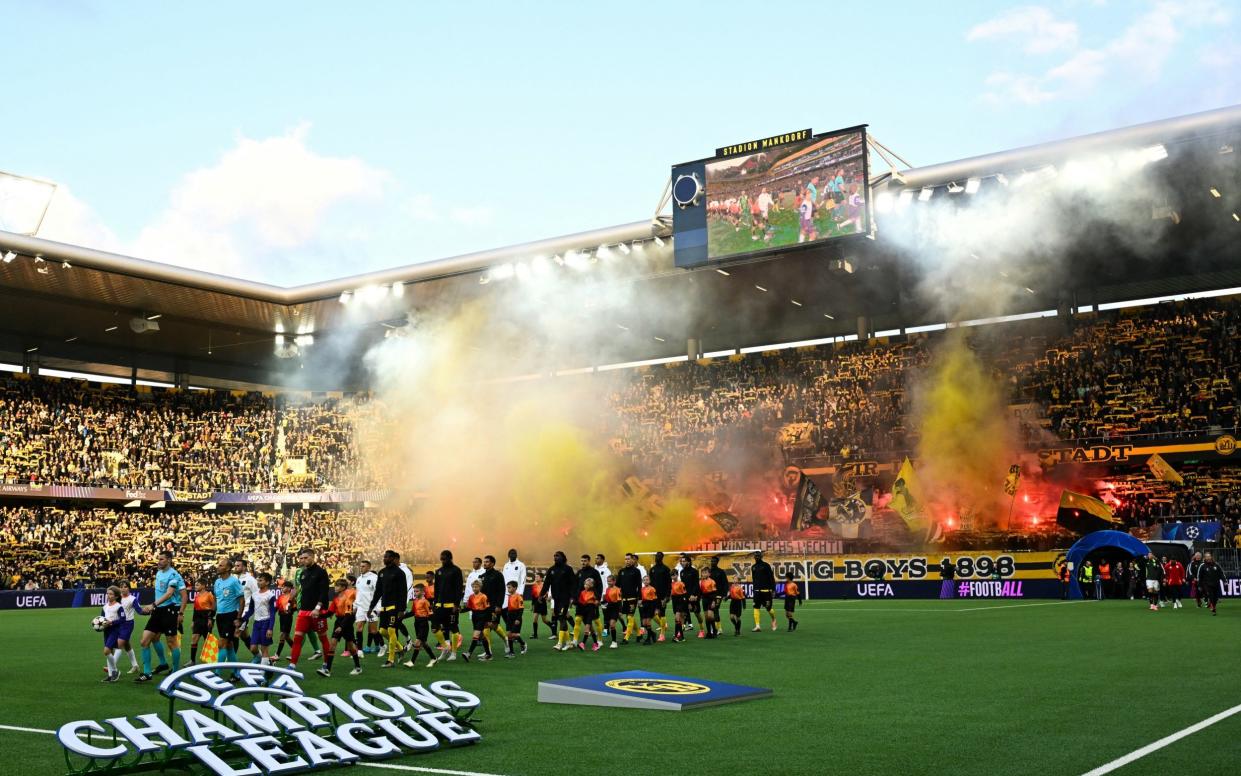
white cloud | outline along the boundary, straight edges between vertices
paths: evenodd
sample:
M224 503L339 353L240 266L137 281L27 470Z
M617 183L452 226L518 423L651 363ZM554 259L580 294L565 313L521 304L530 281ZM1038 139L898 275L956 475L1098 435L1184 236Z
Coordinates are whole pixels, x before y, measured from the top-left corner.
M1053 100L1056 95L1043 86L1041 79L1035 77L1004 72L996 72L987 77L985 83L989 90L983 96L988 102L999 103L1014 101L1024 104L1034 105Z
M1043 78L1035 79L1045 82L1059 81L1072 84L1078 89L1085 89L1093 87L1103 76L1107 70L1108 54L1092 49L1084 49L1071 57L1063 63L1048 70Z
M320 155L307 146L309 126L304 123L284 135L258 140L243 137L213 165L186 174L172 190L169 207L138 234L131 247L135 255L216 272L243 271L246 263L269 252L308 247L324 236L324 221L335 208L350 203L380 200L390 177L388 173L358 159Z
M112 252L123 252L124 248L122 242L91 207L73 194L68 186L58 185L52 197L38 232L39 237L75 245L81 245Z
M1186 30L1207 25L1225 25L1231 20L1228 12L1214 0L1162 0L1151 4L1116 36L1097 47L1078 47L1076 24L1071 38L1062 26L1072 23L1055 21L1053 16L1033 12L1046 10L1038 7L1017 8L973 28L966 34L969 41L1029 34L1025 50L1032 53L1052 50L1051 45L1071 44L1073 50L1064 61L1037 74L1001 71L993 73L985 79L984 99L994 104L1015 103L1032 105L1060 98L1088 95L1109 76L1152 81L1160 77L1167 62L1177 54Z
M1022 47L1025 52L1033 54L1043 54L1074 46L1078 38L1078 28L1075 22L1056 19L1053 12L1042 6L1023 6L1010 9L991 19L974 26L966 33L966 40L972 41L1002 38L1016 38L1025 39Z
M490 204L474 201L467 205L443 204L427 193L404 197L391 173L357 158L330 156L315 151L309 144L309 125L302 124L281 135L260 139L241 137L212 164L183 175L170 190L167 205L130 238L117 236L91 207L61 186L56 192L38 236L216 273L288 286L375 269L378 262L394 263L388 240L408 221L442 223L454 235L476 234L479 228L494 224L497 213Z

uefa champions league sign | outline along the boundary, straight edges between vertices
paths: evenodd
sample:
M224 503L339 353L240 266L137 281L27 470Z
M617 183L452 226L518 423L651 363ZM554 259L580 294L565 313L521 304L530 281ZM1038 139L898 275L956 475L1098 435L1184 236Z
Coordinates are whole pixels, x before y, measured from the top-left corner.
M239 663L215 663L186 667L168 676L158 688L170 700L168 713L69 722L57 731L71 774L114 773L187 768L197 764L216 776L252 776L329 768L435 750L442 746L472 745L481 739L470 720L482 701L450 681L356 690L345 697L335 693L308 697L298 683L303 674L286 668ZM233 684L216 673L234 669L239 680ZM178 700L199 707L175 710ZM86 761L75 764L75 756Z

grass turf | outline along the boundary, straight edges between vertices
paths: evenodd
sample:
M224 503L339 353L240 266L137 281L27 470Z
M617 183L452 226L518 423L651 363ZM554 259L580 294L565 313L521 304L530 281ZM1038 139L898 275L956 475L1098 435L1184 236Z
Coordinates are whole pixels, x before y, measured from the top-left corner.
M450 678L482 697L480 744L387 762L508 775L605 773L617 768L644 774L705 761L712 770L759 773L976 774L1080 774L1241 702L1236 660L1241 636L1241 608L1226 600L1217 618L1193 607L1152 613L1135 601L1021 606L999 601L821 601L800 608L800 630L751 633L752 614L745 611L742 637L705 641L562 655L542 636L524 657L485 664L447 663L431 668L381 670L372 656L359 677L348 677L349 661L338 661L332 680L310 675L315 665L302 661L308 694ZM101 683L100 637L88 628L92 610L0 612L0 724L51 730L71 720L163 711L167 705L152 686ZM542 705L535 702L537 681L636 668L773 688L773 698L682 713ZM1241 713L1118 770L1118 774L1229 773L1241 760ZM63 774L64 761L55 737L0 729L0 774Z
M708 236L709 258L719 258L798 244L800 224L798 214L793 208L790 196L788 208L778 211L773 211L770 216L771 239L764 240L760 234L757 240L751 238L758 232L751 232L745 221L737 228L720 217L708 218ZM821 208L814 220L817 230L816 241L828 238L856 234L858 227L850 223L848 231L843 231L833 218L834 211L828 208Z

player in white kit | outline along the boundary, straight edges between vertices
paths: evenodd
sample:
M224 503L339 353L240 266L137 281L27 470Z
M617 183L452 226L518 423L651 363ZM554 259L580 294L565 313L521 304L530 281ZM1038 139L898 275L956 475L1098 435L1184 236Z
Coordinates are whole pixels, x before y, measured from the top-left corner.
M358 635L355 640L358 645L364 645L363 654L373 654L382 646L383 642L378 633L378 614L370 612L379 576L371 570L372 566L368 559L359 562L359 573L355 586L356 591L355 610L355 628ZM364 640L361 635L364 629L368 632Z

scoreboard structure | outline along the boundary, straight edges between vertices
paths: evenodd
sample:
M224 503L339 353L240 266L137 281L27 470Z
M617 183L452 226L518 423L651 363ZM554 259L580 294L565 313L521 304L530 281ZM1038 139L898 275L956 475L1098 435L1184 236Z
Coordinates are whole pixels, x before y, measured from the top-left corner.
M869 234L871 223L868 182L866 125L816 135L807 129L721 147L714 156L672 167L673 228L676 267L690 268L777 253L820 244L837 238Z

